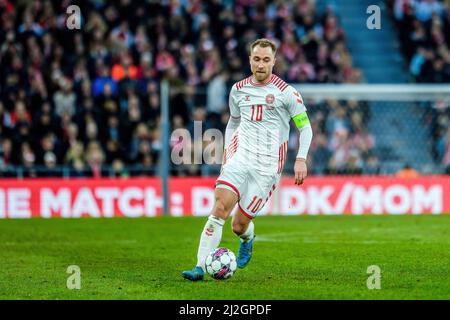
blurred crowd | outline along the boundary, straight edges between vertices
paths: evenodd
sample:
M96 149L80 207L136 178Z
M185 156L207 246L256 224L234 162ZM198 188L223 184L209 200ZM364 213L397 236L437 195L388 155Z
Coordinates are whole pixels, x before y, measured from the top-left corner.
M447 174L450 174L450 100L445 101L441 100L442 101L437 101L427 108L427 124L429 124L432 129L433 145L432 151L433 151L434 160L442 166Z
M325 100L319 103L312 102L308 104L310 117L314 135L310 151L311 171L315 174L366 174L368 175L380 173L380 165L378 157L374 154L375 141L375 137L368 131L367 126L370 116L369 107L366 102L361 102L354 100L339 101L337 100ZM295 144L295 149L299 146Z
M283 1L247 0L202 1L198 0L142 1L121 0L55 1L46 0L20 1L0 0L0 168L2 173L21 167L25 176L55 175L87 176L153 174L162 146L160 122L160 81L165 78L170 82L171 129L186 128L193 132L193 121L202 121L203 129L216 128L223 132L228 119L228 93L232 84L250 74L248 63L248 44L260 37L271 38L279 46L275 73L290 83L353 83L361 81L361 71L353 67L345 40L345 35L334 12L328 8L319 12L312 0ZM310 159L319 164L318 172L344 172L348 166L356 172L364 171L367 162L377 162L369 156L375 140L364 128L368 109L355 102L326 101L312 112L316 135ZM67 29L67 7L73 4L81 6L81 30ZM173 174L202 174L201 166L174 168Z
M450 83L450 0L393 0L389 2L398 28L402 50L408 61L410 73L417 83ZM427 113L426 120L431 129L433 142L432 153L436 162L443 166L446 173L450 173L450 101L436 101L426 107Z
M416 82L427 83L437 83L450 82L450 0L389 0L398 29L402 50L407 59L410 73Z

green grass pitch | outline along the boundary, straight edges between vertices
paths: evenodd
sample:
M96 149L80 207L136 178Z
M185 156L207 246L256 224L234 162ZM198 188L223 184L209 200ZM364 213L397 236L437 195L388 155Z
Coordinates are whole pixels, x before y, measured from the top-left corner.
M202 282L193 283L181 278L181 271L194 266L199 237L206 217L124 219L54 219L0 220L0 299L235 299L285 299L450 299L450 215L428 216L409 216L272 216L258 217L255 221L256 238L253 259L245 269L239 269L231 279L219 282L208 277ZM78 265L81 270L81 289L69 290L66 285L69 265ZM367 267L377 265L381 270L381 289L368 290L367 285ZM221 245L238 253L238 238L232 234L229 219L225 226Z

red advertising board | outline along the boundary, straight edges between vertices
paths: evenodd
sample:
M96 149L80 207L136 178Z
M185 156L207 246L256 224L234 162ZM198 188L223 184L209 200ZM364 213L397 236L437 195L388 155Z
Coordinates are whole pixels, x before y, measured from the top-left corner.
M259 215L277 214L288 215L308 214L312 215L345 214L439 214L450 212L450 176L436 176L408 179L399 179L392 177L340 177L308 177L303 186L295 186L293 178L284 177L272 197ZM132 178L128 179L28 179L22 180L0 179L0 218L23 218L38 217L47 218L60 217L67 218L90 217L151 217L163 215L163 207L161 185L159 178ZM169 181L170 197L170 209L172 217L189 215L204 216L210 213L214 200L214 190L215 178L173 178Z

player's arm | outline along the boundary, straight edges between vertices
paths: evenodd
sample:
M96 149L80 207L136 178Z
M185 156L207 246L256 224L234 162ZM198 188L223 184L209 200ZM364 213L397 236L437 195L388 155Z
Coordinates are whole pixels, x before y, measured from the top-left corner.
M236 97L236 93L237 91L234 85L233 86L230 92L229 99L230 116L227 124L225 132L224 151L223 164L225 163L226 159L226 151L229 144L231 140L232 136L235 131L239 126L240 122L240 111L237 104Z
M306 111L305 111L297 115L292 118L295 124L299 131L299 147L296 159L300 159L306 161L308 152L309 150L313 135L312 128Z
M295 184L301 185L306 177L307 175L307 170L306 161L313 135L312 129L302 97L296 90L289 86L288 95L288 108L295 125L299 131L299 146L294 167L295 179Z

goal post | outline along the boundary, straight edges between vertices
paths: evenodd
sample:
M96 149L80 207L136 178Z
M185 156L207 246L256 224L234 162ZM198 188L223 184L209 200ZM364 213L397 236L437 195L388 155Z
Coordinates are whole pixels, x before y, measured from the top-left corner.
M448 173L450 168L450 160L446 161L450 156L442 144L443 139L450 140L450 86L437 84L291 84L302 96L313 127L314 135L308 158L308 170L310 176L348 175L347 176L381 175L394 177L398 172L407 166L411 167L421 175L432 175ZM292 176L298 140L298 132L291 130L290 145L287 162L283 172L283 176ZM279 195L276 191L273 196L273 213L279 209ZM369 137L366 142L362 143L361 131Z
M408 101L412 102L423 101L434 101L443 100L450 104L450 85L446 84L439 85L435 84L292 84L294 88L298 90L305 99L352 99L366 101Z
M315 138L323 134L327 141L327 147L333 162L333 154L340 151L336 135L341 134L339 126L347 127L347 138L351 140L359 139L358 133L354 136L359 127L368 132L374 141L370 151L380 163L380 174L393 174L407 164L425 174L442 173L446 170L438 140L447 128L440 123L447 117L450 106L450 86L446 85L420 84L330 84L323 85L301 84L292 84L302 95L310 117L315 125ZM311 153L317 161L318 156L314 147ZM340 119L340 113L344 113L344 119ZM326 170L317 173L327 173L331 170ZM363 167L361 174L372 172L365 172ZM335 161L345 161L341 159ZM361 114L363 118L359 119Z

